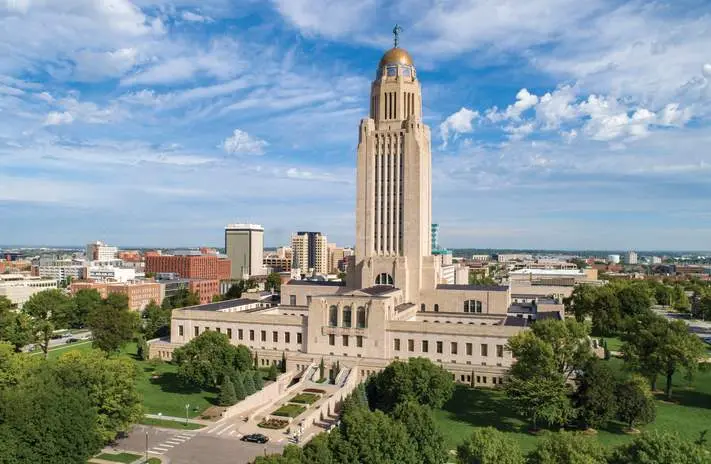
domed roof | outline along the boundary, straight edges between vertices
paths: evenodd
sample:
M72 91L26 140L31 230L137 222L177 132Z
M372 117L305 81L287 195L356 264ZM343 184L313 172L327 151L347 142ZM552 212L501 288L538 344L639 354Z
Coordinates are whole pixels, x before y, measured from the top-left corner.
M394 47L389 50L385 53L381 59L379 65L379 69L386 65L395 65L399 64L413 66L413 61L410 55L407 51L403 49L398 47Z

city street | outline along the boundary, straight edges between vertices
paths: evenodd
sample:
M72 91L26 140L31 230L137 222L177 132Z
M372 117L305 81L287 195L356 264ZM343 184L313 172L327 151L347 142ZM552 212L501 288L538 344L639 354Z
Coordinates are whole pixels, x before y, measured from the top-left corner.
M144 454L148 448L149 456L159 456L164 459L168 458L171 464L245 464L251 462L256 456L265 454L280 453L288 442L285 438L279 443L269 443L265 445L243 442L239 440L240 435L233 430L233 426L226 424L218 427L209 427L203 430L191 431L171 430L140 425L135 426L127 438L118 440L117 449Z

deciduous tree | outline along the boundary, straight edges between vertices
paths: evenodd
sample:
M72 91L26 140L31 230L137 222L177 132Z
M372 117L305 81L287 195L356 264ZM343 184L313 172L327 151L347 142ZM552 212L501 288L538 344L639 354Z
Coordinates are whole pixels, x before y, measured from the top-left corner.
M578 433L562 432L557 433L548 433L545 437L540 440L538 445L534 451L530 454L528 460L529 464L607 464L604 448L593 438Z
M143 318L145 319L144 328L144 332L149 339L167 336L170 332L171 314L173 309L167 308L163 308L157 304L152 299L145 308L143 312Z
M609 464L702 464L710 462L711 458L709 451L674 434L654 432L646 432L631 442L617 447L612 453L608 461Z
M93 340L93 346L102 350L107 353L114 353L118 351L127 343L132 340L134 331L138 326L138 315L128 309L127 300L120 298L111 298L116 294L112 294L106 299L104 303L95 308L89 316L87 321L87 325L92 332ZM124 295L115 295L118 297L123 297Z
M594 358L587 363L578 379L578 386L575 396L575 401L578 411L577 415L585 428L599 428L605 426L616 414L616 386L617 382L613 373L607 364Z
M644 378L638 375L633 375L618 385L616 393L617 399L617 418L626 424L630 430L634 429L635 425L648 423L654 420L656 413L655 403L647 382Z
M55 329L67 327L67 316L71 311L73 305L73 301L59 289L50 289L32 295L23 307L23 311L33 319L33 331L46 358L49 346L49 342Z
M575 412L569 397L571 391L562 376L558 374L547 376L533 376L527 379L511 377L505 386L507 396L511 399L514 410L521 415L531 421L532 428L536 430L541 420L550 426L559 426L564 424L574 417Z
M448 451L444 443L444 438L438 427L430 408L410 400L399 404L395 408L392 413L392 417L403 424L411 441L411 446L416 450L422 464L442 464L447 462L448 455Z
M231 376L235 371L239 371L245 359L251 359L251 353L247 356L240 355L248 348L242 346L236 347L230 343L226 335L213 331L206 331L183 346L175 350L174 359L178 366L178 374L184 381L207 388L219 386L226 375Z
M95 289L79 289L73 297L75 311L69 323L70 327L77 328L83 328L87 323L89 314L102 304L101 294Z
M517 442L504 433L492 427L475 428L471 436L465 441L457 447L457 456L459 464L524 464L525 460L521 450Z
M265 284L265 290L269 291L278 292L280 291L281 283L281 278L278 273L272 272L267 277Z

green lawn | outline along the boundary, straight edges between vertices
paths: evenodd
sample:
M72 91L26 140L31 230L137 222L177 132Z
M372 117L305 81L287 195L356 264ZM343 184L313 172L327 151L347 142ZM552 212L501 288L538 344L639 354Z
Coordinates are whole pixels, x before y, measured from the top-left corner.
M457 445L469 436L474 427L491 426L508 433L517 441L525 452L532 450L536 445L539 438L527 432L528 424L518 417L510 408L503 391L491 389L474 389L458 386L451 400L441 409L434 412L449 449L455 449ZM702 431L711 429L711 369L698 373L691 385L680 375L674 376L674 403L667 403L658 396L656 421L642 429L679 433L681 437L691 440L697 439ZM615 422L606 429L601 431L594 437L607 447L630 441L633 437L624 433L622 424ZM622 361L614 358L609 361L622 375L624 368ZM663 382L661 378L657 388L663 388Z
M140 422L141 424L161 427L166 428L185 430L195 430L200 429L204 427L203 425L189 422L169 420L159 419L144 417Z
M321 396L313 393L302 393L295 396L289 401L294 403L307 404L307 405L312 404L317 401Z
M149 461L148 459L147 464L161 464L161 460L157 458L149 458Z
M128 453L110 454L112 453L103 453L95 457L98 459L115 462L122 463L131 463L142 457L139 455Z
M623 343L623 342L620 338L614 337L608 337L610 338L605 338L609 350L612 351L619 351Z
M87 351L92 349L92 341L84 341L70 344L60 345L48 351L48 359L52 359L58 357L63 354L72 351ZM32 353L33 356L42 356L43 354L41 350Z
M272 415L285 417L289 417L293 418L297 416L306 410L306 407L300 405L294 404L287 404L272 412Z

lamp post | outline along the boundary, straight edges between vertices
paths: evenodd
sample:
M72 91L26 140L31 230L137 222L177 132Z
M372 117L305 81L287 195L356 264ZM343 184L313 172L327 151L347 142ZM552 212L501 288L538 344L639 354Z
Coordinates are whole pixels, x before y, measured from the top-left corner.
M145 436L146 440L145 449L145 457L146 463L148 460L148 448L149 434L147 430Z
M188 421L188 414L190 405L186 403L185 406L185 415L186 413L185 419L185 423L187 427Z

